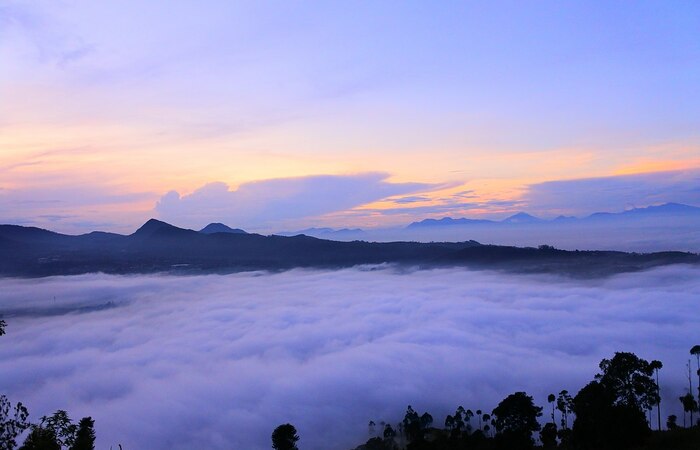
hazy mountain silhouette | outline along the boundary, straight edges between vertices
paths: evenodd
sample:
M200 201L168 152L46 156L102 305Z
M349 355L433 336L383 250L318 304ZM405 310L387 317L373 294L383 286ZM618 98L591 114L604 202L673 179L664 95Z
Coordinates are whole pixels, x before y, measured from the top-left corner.
M541 225L582 224L607 220L613 221L617 220L626 222L635 221L641 221L645 219L652 219L675 218L680 217L700 220L700 208L676 203L667 203L662 205L637 208L615 213L607 212L599 212L580 218L569 216L562 216L549 220L538 218L524 212L520 212L500 221L479 219L457 218L427 219L409 224L406 229L416 229L449 226L476 226L525 225Z
M528 223L526 224L537 223L544 221L539 218L533 216L524 212L520 212L507 218L501 221L502 223L515 224L521 224Z
M292 236L303 235L327 239L333 239L333 238L345 240L352 239L360 239L364 238L366 234L364 230L357 228L352 229L348 228L337 229L329 228L319 228L314 227L290 232L274 233L281 236Z
M699 264L700 256L691 253L673 252L642 254L618 252L557 250L550 247L532 248L486 245L474 241L454 242L370 242L360 241L344 242L320 239L303 235L286 236L223 232L209 234L181 228L152 218L131 235L97 232L74 236L61 234L37 228L12 225L0 225L0 276L40 276L74 274L94 272L123 273L173 272L177 273L228 272L248 270L283 270L297 267L336 268L365 264L391 263L425 267L454 266L480 267L530 272L561 272L589 276L644 269L659 265L677 263Z
M236 228L236 229L230 227L224 224L220 223L211 223L198 231L203 234L224 233L247 234L244 230Z

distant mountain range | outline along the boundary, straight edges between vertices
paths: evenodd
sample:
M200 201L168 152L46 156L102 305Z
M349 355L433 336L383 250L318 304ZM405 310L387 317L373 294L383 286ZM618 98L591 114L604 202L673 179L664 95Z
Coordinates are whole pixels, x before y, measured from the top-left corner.
M420 229L436 227L469 226L531 225L560 225L564 223L570 224L620 220L627 221L680 217L700 219L700 208L676 203L668 203L661 205L642 208L636 208L616 213L598 212L582 218L562 216L549 220L538 218L524 212L518 213L500 221L480 219L455 218L445 217L441 219L427 219L409 224L406 229Z
M360 239L365 234L366 234L364 230L357 228L352 229L346 228L339 229L327 228L316 228L314 227L292 232L280 232L275 234L282 236L289 236L304 235L329 239L338 238L343 239L341 238L351 237L355 239Z
M0 276L30 277L98 272L123 274L164 272L173 273L221 273L254 270L283 270L295 268L336 268L387 263L423 267L461 266L531 272L553 272L589 276L606 275L617 272L640 270L660 265L677 263L700 264L700 255L680 252L662 252L643 254L607 251L566 251L547 246L536 248L484 245L472 240L460 242L371 242L359 241L345 242L321 239L303 235L289 236L264 236L230 228L222 224L211 224L199 231L184 229L152 218L131 235L96 232L76 236L61 234L39 228L0 224ZM517 220L530 220L522 215Z

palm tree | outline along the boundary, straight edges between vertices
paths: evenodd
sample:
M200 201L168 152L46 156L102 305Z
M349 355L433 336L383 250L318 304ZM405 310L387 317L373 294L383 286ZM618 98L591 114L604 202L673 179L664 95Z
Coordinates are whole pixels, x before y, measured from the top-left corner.
M692 416L693 418L693 411L697 409L698 405L694 397L690 392L679 398L683 406L684 412L684 428L686 425L686 413L690 412L691 418L690 426L693 426Z
M658 430L661 431L661 424L660 403L661 399L660 395L659 374L659 370L664 366L661 362L657 360L651 360L650 366L656 373L657 400L657 410Z
M552 417L552 423L555 423L555 406L556 396L553 394L549 394L548 397L548 402L551 404L552 408L551 419Z
M694 402L694 397L692 393L693 391L692 387L691 366L691 360L688 360L687 366L688 370L688 374L687 377L689 382L689 386L688 393L685 397L689 396ZM692 428L694 422L693 413L696 408L697 410L697 405L696 403L696 407L690 409L690 420L691 426Z
M483 429L482 428L482 412L479 408L477 411L476 409L476 414L478 418L479 422L479 430Z
M567 390L562 390L559 394L557 401L557 409L559 409L561 413L561 423L563 431L568 429L568 415L572 412L573 408L573 399Z
M690 349L690 354L696 356L697 367L698 383L698 400L700 403L700 345L695 345Z

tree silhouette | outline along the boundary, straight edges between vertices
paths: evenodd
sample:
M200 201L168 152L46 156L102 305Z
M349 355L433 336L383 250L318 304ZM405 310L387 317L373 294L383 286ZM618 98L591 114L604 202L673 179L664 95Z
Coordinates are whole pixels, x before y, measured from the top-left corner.
M474 416L474 413L470 410L472 409L467 409L465 413L466 422L467 426L466 424L467 431L471 431L472 427L470 421Z
M689 385L688 388L688 393L687 395L694 399L693 393L691 371L692 369L691 364L691 360L688 360L687 365L688 372L687 377ZM690 416L690 426L692 427L694 423L694 419L693 416L694 412L697 408L697 403L695 408L689 408ZM689 403L689 398L685 400ZM684 416L684 423L685 421L685 414ZM681 397L681 403L683 400Z
M552 422L554 425L556 423L555 418L555 406L556 396L553 394L549 394L548 397L548 403L550 403L552 410L551 416Z
M658 403L657 385L653 378L653 369L650 363L638 357L634 353L624 352L616 352L611 360L603 359L599 366L602 372L594 377L615 395L615 404L632 407L643 411L649 409Z
M568 417L573 411L573 400L571 396L567 390L562 390L559 394L557 398L557 408L561 413L561 426L563 430L568 430Z
M672 430L677 428L678 427L677 422L677 416L675 415L669 415L667 419L666 425L668 430Z
M5 321L0 319L0 336L4 335L5 333L6 322Z
M460 432L466 428L468 428L465 423L465 419L469 422L469 417L467 411L460 405L457 409L455 413L454 420L454 427Z
M0 450L11 450L17 445L16 438L30 426L28 419L29 414L27 408L19 401L14 408L5 395L0 395Z
M52 431L59 446L71 447L74 443L77 426L71 422L70 418L65 410L58 410L50 416L42 416L40 426Z
M698 409L698 404L693 395L690 392L679 398L679 399L682 404L684 412L684 428L686 425L686 414L689 413L691 418L690 426L693 426L692 418L693 416L693 412Z
M22 446L18 450L61 450L61 446L58 442L57 436L52 429L43 427L38 425L34 425Z
M484 423L483 428L484 433L488 436L491 428L488 423L491 421L491 415L484 413L482 417Z
M396 431L392 428L390 424L386 424L386 425L383 432L383 436L385 440L392 440L394 439L396 435Z
M94 420L90 417L85 417L80 420L75 436L75 440L70 450L94 450L95 435L94 426Z
M455 424L454 418L453 416L448 414L446 417L444 425L446 429L450 430L454 430Z
M494 418L492 422L502 441L511 449L528 449L533 447L532 433L541 429L540 425L537 419L542 415L542 408L534 405L532 397L528 396L525 392L517 392L510 395L500 402L498 406L492 412Z
M555 422L549 422L545 424L540 432L540 441L541 439L543 449L553 449L557 447L557 428Z
M661 399L660 395L659 374L659 370L664 366L661 362L657 360L651 360L650 366L656 375L657 402L657 416L658 430L661 431L661 424L660 403Z
M618 394L613 388L598 381L593 381L582 388L573 400L573 409L576 416L573 427L572 440L579 448L592 450L611 449L616 450L634 448L642 442L650 432L644 413L640 408L619 401Z
M433 417L427 412L425 412L422 416L421 414L420 421L421 429L426 429L430 427L432 425L433 421Z
M272 439L272 448L276 450L298 450L296 443L299 439L296 428L291 424L287 423L279 426L274 430L271 437Z
M690 354L696 356L697 371L698 381L698 400L700 403L700 345L694 345L690 350Z

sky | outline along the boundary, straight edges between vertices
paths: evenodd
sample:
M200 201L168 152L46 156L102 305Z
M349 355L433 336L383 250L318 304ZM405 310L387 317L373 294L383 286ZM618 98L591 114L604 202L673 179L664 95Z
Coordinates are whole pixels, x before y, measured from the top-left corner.
M675 413L683 424L680 397L686 393L688 350L696 343L700 278L697 266L674 266L587 280L454 269L407 271L389 267L370 267L331 271L290 271L274 274L252 273L182 277L89 275L32 279L5 279L0 296L8 326L0 341L0 385L12 403L21 401L28 407L31 421L62 408L75 420L90 414L95 420L97 448L193 449L270 449L270 433L279 424L292 422L300 433L299 447L310 450L348 450L368 440L368 421L399 423L409 403L421 414L428 410L438 426L459 407L490 412L506 395L523 390L547 411L547 395L567 389L573 396L598 373L598 363L618 351L633 352L641 358L663 362L660 377L662 420Z
M616 211L673 201L700 206L700 6L697 1L579 2L355 2L13 1L0 0L0 221L75 233L95 230L131 232L151 216L194 229L216 221L254 231L268 232L319 226L344 227L387 227L436 216L501 218L522 210L545 217Z

